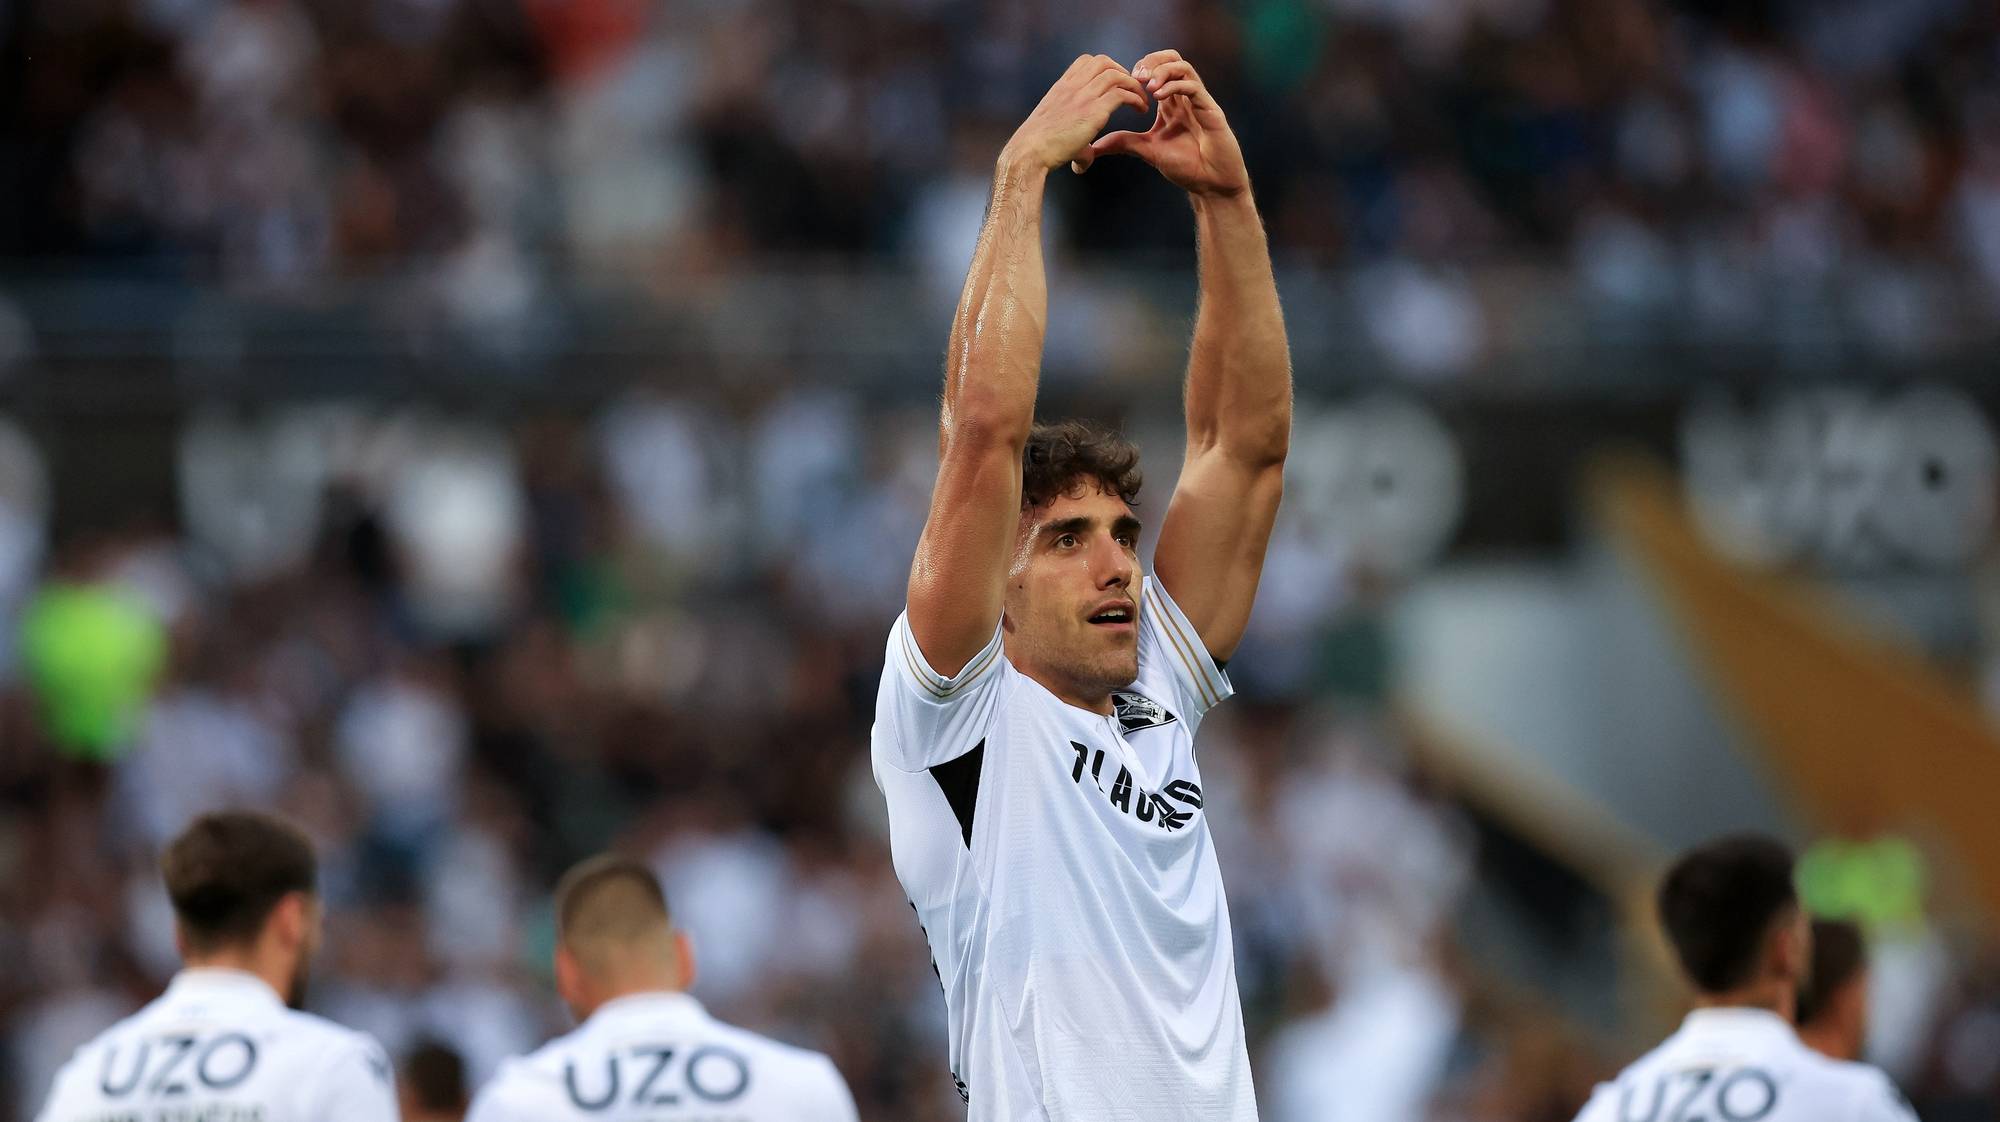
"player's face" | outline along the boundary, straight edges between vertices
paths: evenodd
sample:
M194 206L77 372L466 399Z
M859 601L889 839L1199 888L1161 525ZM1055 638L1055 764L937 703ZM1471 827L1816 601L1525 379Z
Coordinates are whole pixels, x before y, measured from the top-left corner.
M1091 484L1023 513L1005 604L1008 655L1018 668L1048 685L1053 681L1072 703L1093 704L1136 679L1140 570L1137 548L1140 527L1129 506L1119 497Z

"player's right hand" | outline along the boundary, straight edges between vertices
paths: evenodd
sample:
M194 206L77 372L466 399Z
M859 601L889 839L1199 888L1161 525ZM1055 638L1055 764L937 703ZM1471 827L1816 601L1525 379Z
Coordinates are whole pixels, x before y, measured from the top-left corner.
M1044 172L1070 162L1080 172L1095 158L1090 143L1101 133L1113 111L1123 104L1145 113L1151 108L1143 85L1116 61L1105 55L1083 55L1069 67L1020 126L1003 151L1003 161L1023 162Z

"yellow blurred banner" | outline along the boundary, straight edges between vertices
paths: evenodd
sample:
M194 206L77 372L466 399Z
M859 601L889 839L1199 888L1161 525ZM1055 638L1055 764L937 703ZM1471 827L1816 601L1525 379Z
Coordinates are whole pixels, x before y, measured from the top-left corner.
M1805 815L1821 829L1858 839L1910 824L1950 845L1993 916L2000 913L2000 739L1971 693L1953 682L1912 646L1861 626L1851 608L1830 592L1804 579L1746 571L1716 555L1699 536L1673 477L1650 462L1617 458L1598 465L1591 478L1591 501L1603 525L1660 589L1700 668Z

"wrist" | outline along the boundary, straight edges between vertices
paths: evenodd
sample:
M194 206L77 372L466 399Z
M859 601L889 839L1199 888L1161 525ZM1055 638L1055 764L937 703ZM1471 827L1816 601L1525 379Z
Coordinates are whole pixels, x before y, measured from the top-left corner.
M1198 217L1255 217L1257 212L1250 188L1246 185L1235 189L1216 191L1193 191L1189 193L1191 203Z
M996 163L995 182L999 185L1020 185L1042 182L1053 169L1047 162L1010 145L1003 149Z

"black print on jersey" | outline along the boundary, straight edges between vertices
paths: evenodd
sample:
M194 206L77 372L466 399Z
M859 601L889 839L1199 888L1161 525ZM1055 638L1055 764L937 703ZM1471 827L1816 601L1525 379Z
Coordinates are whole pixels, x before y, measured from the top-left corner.
M1177 719L1174 714L1157 703L1137 693L1125 692L1114 692L1113 697L1115 715L1123 730L1127 733L1174 723Z
M623 1055L613 1053L603 1056L604 1077L602 1094L586 1095L575 1059L565 1064L564 1081L571 1102L583 1111L602 1112L618 1102L625 1059L651 1062L637 1071L638 1082L627 1102L638 1107L674 1106L682 1103L681 1095L665 1086L655 1089L669 1070L677 1051L672 1045L638 1045ZM730 1049L711 1045L694 1050L682 1064L680 1078L696 1099L711 1105L736 1100L747 1091L750 1081L749 1065L745 1058Z
M1759 1122L1772 1113L1778 1102L1777 1082L1766 1072L1757 1068L1736 1069L1716 1085L1705 1108L1694 1109L1716 1077L1714 1068L1695 1068L1664 1075L1653 1082L1650 1095L1642 1097L1638 1087L1628 1083L1620 1089L1619 1122L1700 1122L1707 1118L1723 1122Z
M984 739L970 750L957 758L933 766L928 769L947 801L961 828L964 844L970 850L979 783L983 762Z
M1136 789L1129 769L1120 766L1106 797L1113 806L1145 823L1156 823L1163 829L1171 832L1185 827L1202 805L1201 787L1186 780L1173 780L1159 792L1147 792ZM1094 784L1100 791L1105 791L1102 776L1106 753L1101 749L1094 750L1079 742L1071 741L1070 746L1076 754L1071 777L1080 787L1087 765ZM1187 806L1188 810L1177 810L1170 799Z
M168 1097L188 1094L192 1089L190 1076L208 1090L228 1090L244 1082L256 1067L258 1055L255 1043L247 1035L231 1032L205 1041L199 1036L177 1034L140 1042L128 1074L120 1078L116 1071L119 1047L107 1048L100 1078L100 1091L109 1098L121 1098L142 1088L147 1096ZM144 1080L149 1068L153 1073L150 1080ZM152 1045L156 1043L162 1046L156 1054ZM195 1057L191 1066L187 1062L191 1055Z

